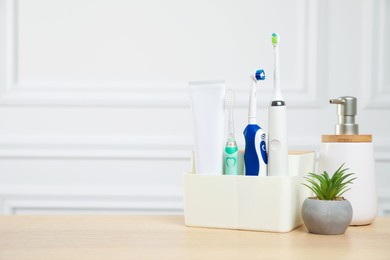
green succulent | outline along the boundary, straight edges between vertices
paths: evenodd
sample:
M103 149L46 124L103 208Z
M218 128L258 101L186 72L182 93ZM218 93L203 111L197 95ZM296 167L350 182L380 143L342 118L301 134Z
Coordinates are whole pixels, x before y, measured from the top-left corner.
M336 171L331 178L325 170L322 174L311 173L307 173L309 177L304 177L310 185L302 183L304 185L314 192L314 193L319 200L336 200L340 199L342 194L351 189L346 186L353 183L352 181L356 179L356 177L350 178L355 173L346 173L350 168L343 168L345 163L343 163Z

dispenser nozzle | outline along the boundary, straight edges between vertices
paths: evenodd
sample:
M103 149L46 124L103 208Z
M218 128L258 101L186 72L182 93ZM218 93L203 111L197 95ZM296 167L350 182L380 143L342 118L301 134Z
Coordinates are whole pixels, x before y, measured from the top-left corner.
M329 103L334 104L344 104L345 102L345 100L343 99L331 99L330 98Z

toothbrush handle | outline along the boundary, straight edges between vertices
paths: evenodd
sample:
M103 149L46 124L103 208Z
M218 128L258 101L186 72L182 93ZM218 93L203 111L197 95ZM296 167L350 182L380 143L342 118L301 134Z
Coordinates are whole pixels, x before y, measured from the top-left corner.
M244 133L245 141L246 143L244 155L245 169L245 175L254 176L267 176L267 164L266 141L266 136L264 131L258 125L254 124L250 124L245 128Z
M224 153L224 170L225 175L238 175L238 147L230 148L232 147L226 147Z
M287 131L287 113L285 105L273 106L271 105L269 108L269 124L268 128L269 132L268 135L269 139L268 148L268 176L288 176L288 154Z

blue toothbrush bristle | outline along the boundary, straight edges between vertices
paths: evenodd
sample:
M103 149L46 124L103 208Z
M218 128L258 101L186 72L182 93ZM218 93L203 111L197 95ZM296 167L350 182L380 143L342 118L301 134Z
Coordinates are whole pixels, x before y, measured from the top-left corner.
M262 69L258 70L257 70L255 74L256 80L264 80L265 78L265 71Z

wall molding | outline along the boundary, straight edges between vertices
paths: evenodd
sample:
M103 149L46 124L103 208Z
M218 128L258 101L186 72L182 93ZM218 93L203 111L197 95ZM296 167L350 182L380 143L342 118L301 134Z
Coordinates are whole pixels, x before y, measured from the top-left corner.
M151 160L155 159L174 160L189 160L193 149L193 143L192 138L188 137L168 136L151 136L147 135L141 136L85 136L81 135L77 136L66 136L51 135L47 136L0 136L0 158L40 158L53 159L58 158L67 159L130 159Z
M183 210L182 195L181 190L175 189L145 189L131 190L122 188L90 187L70 187L0 187L0 195L2 199L2 213L7 215L24 214L62 214L66 211L66 214L97 214L119 214L182 214Z
M378 1L363 1L364 9L363 7L364 13L363 21L369 21L363 24L362 33L362 69L360 78L362 83L361 89L363 90L363 98L366 108L381 109L386 109L390 108L390 86L385 86L384 80L385 74L385 62L389 62L384 59L385 48L390 48L385 45L385 34L390 30L390 20L386 21L386 10L390 9L385 5L390 5L389 1L383 0Z
M378 207L379 215L388 217L389 215L390 217L390 192L386 191L379 191L378 194Z
M189 107L189 102L187 82L163 82L157 86L151 86L143 82L74 82L70 83L58 82L22 82L18 77L18 36L18 0L0 0L1 4L4 8L0 14L0 25L5 27L0 29L5 32L5 37L0 37L1 44L5 46L3 53L5 58L0 65L0 70L4 68L5 78L0 81L0 106L72 106L93 107L97 106L120 107L134 106L149 107ZM303 76L304 86L296 90L284 93L288 98L290 107L319 107L319 88L317 80L317 48L318 6L317 1L303 1L305 18L307 26L304 32L305 45L301 47L305 49ZM246 107L248 102L248 91L240 90L237 94L236 103L237 107ZM260 97L259 106L265 106L263 102L269 102L264 97ZM264 90L270 96L271 90Z
M170 190L132 190L115 188L107 191L107 187L94 187L92 190L91 187L68 188L60 187L37 187L33 188L7 187L8 188L0 187L0 195L2 199L0 202L0 210L1 214L9 215L28 214L123 214L168 214L183 215L183 199L181 190L174 189ZM389 216L390 212L390 194L387 192L378 192L378 199L379 203L378 213L382 216Z
M193 144L193 138L190 136L153 136L146 135L142 136L86 136L82 135L76 136L66 136L51 135L47 136L0 136L0 159L11 158L71 159L128 159L151 160L190 160L192 150L194 149ZM289 146L291 150L313 150L319 152L319 148L320 144L317 136L308 137L291 137L289 141ZM376 162L390 162L390 140L387 138L377 139L374 144L375 158Z

